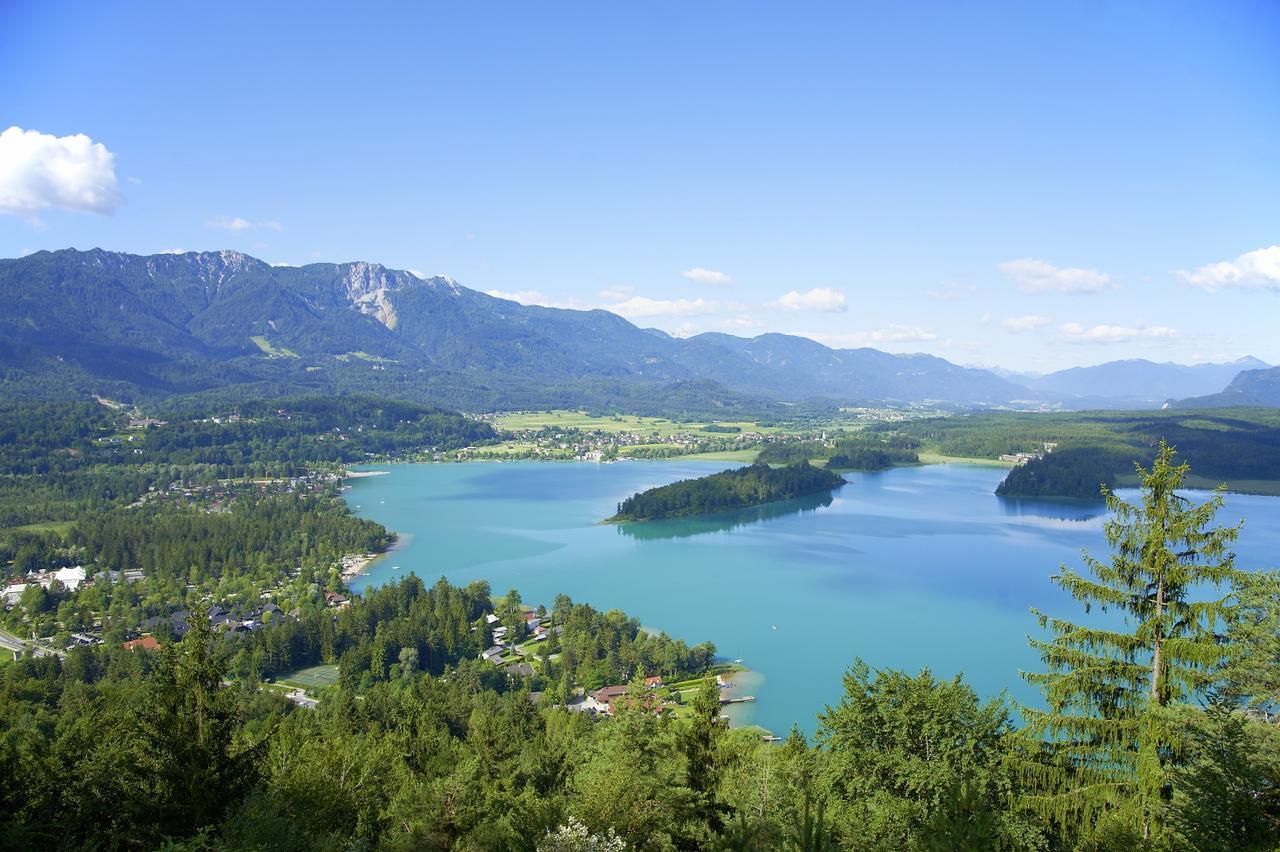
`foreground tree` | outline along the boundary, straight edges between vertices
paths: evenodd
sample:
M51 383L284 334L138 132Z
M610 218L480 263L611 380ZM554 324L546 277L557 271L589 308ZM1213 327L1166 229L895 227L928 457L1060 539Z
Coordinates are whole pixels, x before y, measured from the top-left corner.
M1039 847L1038 831L1006 807L1014 788L1005 761L1005 743L1013 728L1002 696L982 703L973 689L959 678L936 680L927 669L914 676L895 670L874 671L860 659L846 672L842 701L819 716L818 741L825 753L819 784L824 795L826 819L841 842L857 849L910 849L943 832L945 841L958 844L971 840L986 849Z
M1205 711L1185 708L1186 760L1175 772L1173 805L1170 809L1170 826L1184 846L1202 852L1242 852L1246 850L1274 850L1280 847L1280 729L1242 713L1234 702L1212 701Z
M1251 712L1268 721L1274 721L1276 709L1280 706L1280 574L1273 571L1247 575L1239 590L1237 613L1226 635L1229 654L1221 668L1222 683L1218 687L1224 698L1247 706Z
M1208 592L1243 581L1229 549L1240 528L1211 526L1223 500L1221 487L1211 500L1197 506L1178 494L1190 466L1174 464L1174 449L1163 442L1149 471L1137 465L1142 490L1140 503L1130 504L1103 488L1112 518L1104 528L1113 553L1109 564L1084 554L1089 577L1064 568L1053 580L1090 610L1095 606L1125 616L1125 630L1115 618L1099 626L1083 626L1032 610L1053 638L1030 640L1049 671L1023 675L1041 689L1048 709L1024 707L1028 735L1040 743L1032 773L1041 791L1029 803L1061 826L1086 827L1104 813L1109 832L1132 831L1147 844L1160 829L1161 814L1172 793L1170 772L1177 761L1182 739L1165 708L1205 691L1226 653L1215 632L1216 625L1233 613L1232 596L1202 599Z
M149 683L138 718L139 770L146 783L151 816L161 834L180 838L220 822L229 807L257 782L256 764L269 730L249 743L240 737L242 720L235 691L223 685L225 666L214 650L214 638L204 609L192 611L189 631L180 644L167 646Z
M686 784L696 797L694 806L698 818L705 823L710 834L718 834L724 826L723 818L727 808L717 799L726 755L723 743L727 720L722 719L718 688L714 676L706 675L692 703L693 714L687 725L680 730L678 740L686 759Z

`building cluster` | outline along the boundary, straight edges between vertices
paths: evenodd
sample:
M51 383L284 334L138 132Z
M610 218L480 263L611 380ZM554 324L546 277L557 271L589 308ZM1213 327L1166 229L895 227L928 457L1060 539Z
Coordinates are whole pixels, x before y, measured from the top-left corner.
M113 571L102 571L90 577L83 566L78 565L73 567L49 568L32 571L23 576L11 578L0 593L0 598L6 608L11 608L17 603L28 588L38 585L48 591L55 591L59 590L74 591L92 586L95 581L108 580L112 582L136 582L142 579L143 573L137 569L123 572Z
M1036 452L1027 452L1009 453L1000 455L1000 461L1012 463L1018 465L1022 465L1034 460L1038 460L1043 459L1045 455L1054 451L1058 445L1054 442L1044 442L1042 451Z
M207 612L208 622L215 633L226 635L250 633L261 629L269 623L288 617L295 618L300 616L300 609L286 615L274 602L260 605L236 610L229 610L218 604L211 606ZM178 610L171 613L149 617L140 624L139 631L143 639L156 635L180 639L189 632L192 613L188 610Z
M509 675L519 678L532 676L534 671L533 667L519 658L525 656L525 649L511 639L508 628L500 623L500 619L494 613L489 613L484 620L484 629L489 631L495 644L481 652L480 657L484 661L503 668ZM553 625L551 615L539 616L533 608L527 608L522 612L528 637L525 643L535 643L548 640L551 635L563 635L564 627Z
M717 434L713 436L694 432L663 435L657 432L634 431L570 430L556 431L545 429L521 430L511 433L516 448L465 448L454 453L449 457L466 458L492 458L573 459L581 461L608 462L627 455L630 448L661 450L666 455L683 455L706 451L755 447L768 437L755 432Z

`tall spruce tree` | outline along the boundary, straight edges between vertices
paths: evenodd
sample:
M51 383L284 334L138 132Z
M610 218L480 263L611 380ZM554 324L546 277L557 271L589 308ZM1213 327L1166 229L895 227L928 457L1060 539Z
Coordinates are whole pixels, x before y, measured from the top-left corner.
M1187 464L1174 464L1175 449L1162 441L1150 470L1137 465L1142 498L1132 505L1103 488L1111 515L1104 532L1113 552L1109 563L1083 554L1089 577L1064 567L1053 580L1085 606L1124 614L1124 624L1081 625L1032 610L1051 638L1029 640L1049 670L1023 676L1041 689L1048 709L1024 707L1028 734L1039 740L1050 759L1034 765L1040 793L1032 799L1033 807L1061 824L1086 824L1101 813L1122 809L1133 817L1129 827L1148 841L1160 828L1162 802L1168 799L1171 764L1179 750L1179 734L1164 708L1192 697L1210 685L1226 651L1215 632L1216 624L1232 615L1232 594L1216 598L1225 584L1234 587L1243 579L1230 548L1240 527L1213 527L1214 516L1223 503L1221 486L1210 500L1198 506L1177 493L1190 469Z

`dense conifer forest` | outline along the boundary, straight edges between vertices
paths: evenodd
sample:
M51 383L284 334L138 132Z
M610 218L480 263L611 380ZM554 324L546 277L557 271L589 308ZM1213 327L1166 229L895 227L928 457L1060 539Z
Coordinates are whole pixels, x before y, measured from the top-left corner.
M772 444L765 447L757 457L758 461L774 464L790 464L825 459L827 469L871 471L885 470L898 465L919 463L919 441L907 436L895 434L866 434L838 438L833 441L805 441Z
M639 521L707 514L745 508L830 490L846 483L843 478L827 470L813 467L806 460L779 468L773 468L762 462L740 468L661 486L634 495L619 503L617 512L609 521Z
M794 730L777 744L723 723L714 646L643 631L637 619L562 597L525 603L518 592L411 576L358 597L345 587L342 559L384 547L390 533L349 513L340 497L342 462L423 452L488 439L483 424L431 409L297 399L256 408L139 417L96 404L5 409L0 434L1 565L20 593L5 598L4 640L26 649L0 665L0 848L228 850L437 849L794 849L1265 850L1280 845L1280 582L1233 561L1236 518L1220 518L1221 496L1196 505L1179 496L1190 472L1172 448L1158 443L1138 482L1142 498L1128 503L1109 493L1108 552L1059 569L1054 579L1084 605L1080 614L1039 612L1027 617L1043 667L1027 674L1043 701L1022 708L999 696L983 699L963 678L872 668L852 650L839 701L817 714L812 738ZM723 489L696 479L640 509L676 513L830 489L840 478L805 462L774 469L763 463L718 475ZM588 712L593 689L617 687L609 712ZM1126 623L1096 618L1103 607L1123 609ZM317 677L304 699L297 678Z

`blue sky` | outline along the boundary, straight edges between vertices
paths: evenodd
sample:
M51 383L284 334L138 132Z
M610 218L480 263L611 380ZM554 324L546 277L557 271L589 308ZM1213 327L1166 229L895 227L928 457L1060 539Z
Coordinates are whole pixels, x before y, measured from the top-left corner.
M146 252L234 247L276 264L363 259L453 277L466 286L559 306L612 306L638 323L684 334L707 330L803 333L833 345L930 352L958 362L1037 370L1130 357L1189 362L1253 355L1280 360L1280 4L1269 2L1130 4L390 4L359 8L344 3L84 4L8 0L0 5L0 129L19 127L0 139L0 257L65 246Z

